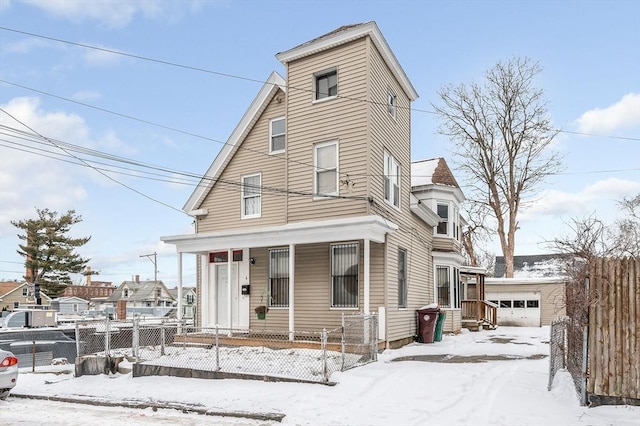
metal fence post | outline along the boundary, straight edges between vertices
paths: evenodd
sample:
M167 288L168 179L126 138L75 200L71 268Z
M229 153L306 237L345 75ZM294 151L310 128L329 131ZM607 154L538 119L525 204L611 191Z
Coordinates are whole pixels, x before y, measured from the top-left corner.
M139 317L135 314L133 318L132 339L132 349L133 355L136 359L137 360L139 356Z
M160 353L162 357L163 356L165 355L165 329L164 322L162 322L161 325L160 329L161 337L161 349Z
M328 374L327 361L327 331L324 327L321 336L322 368L322 373L324 382L328 382L329 378Z
M105 356L108 357L110 356L110 319L108 315L106 316L105 331Z
M341 336L341 371L344 371L345 365L345 318L344 313L342 313L342 317Z
M218 340L219 333L218 326L216 323L215 330L215 355L216 367L216 371L220 371L219 349L219 338Z
M80 357L82 355L80 351L80 338L79 327L79 323L77 320L75 323L75 329L76 349L76 357Z
M370 322L371 326L371 337L372 335L371 344L371 361L377 361L377 350L378 332L378 328L377 315L373 314L372 313Z

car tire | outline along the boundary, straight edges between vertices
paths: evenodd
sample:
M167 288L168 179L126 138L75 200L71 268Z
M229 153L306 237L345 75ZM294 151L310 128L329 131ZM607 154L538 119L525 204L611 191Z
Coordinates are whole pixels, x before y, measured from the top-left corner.
M6 400L10 393L10 390L2 390L4 391L0 391L0 400Z

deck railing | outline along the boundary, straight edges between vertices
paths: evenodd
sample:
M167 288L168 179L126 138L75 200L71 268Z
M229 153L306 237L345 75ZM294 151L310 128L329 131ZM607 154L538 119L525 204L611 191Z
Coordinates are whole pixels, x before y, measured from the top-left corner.
M488 301L480 300L464 300L461 302L462 320L467 320L484 321L492 325L497 325L497 311L498 305Z

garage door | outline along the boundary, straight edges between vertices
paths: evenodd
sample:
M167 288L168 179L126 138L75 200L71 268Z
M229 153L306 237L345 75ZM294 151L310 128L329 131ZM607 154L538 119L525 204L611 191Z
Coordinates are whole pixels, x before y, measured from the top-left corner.
M498 305L497 314L498 325L511 326L530 326L537 327L541 325L540 292L487 292L486 299Z

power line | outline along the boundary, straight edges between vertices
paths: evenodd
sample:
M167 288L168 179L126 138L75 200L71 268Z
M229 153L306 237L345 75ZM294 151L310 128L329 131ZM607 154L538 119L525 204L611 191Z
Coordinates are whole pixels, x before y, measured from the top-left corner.
M234 74L221 72L199 67L188 65L178 63L125 52L57 38L11 28L0 26L0 30L12 32L34 37L71 45L87 49L90 49L127 57L139 60L146 61L168 66L190 70L224 77L263 84L270 84L274 85L277 83L270 83L263 80L241 76ZM640 138L625 137L609 135L599 135L582 132L569 131L562 129L552 129L556 132L563 133L599 137L604 137L614 139L640 141ZM387 107L386 103L359 98L349 97L338 94L335 96L342 99L349 100ZM401 106L397 104L396 108L435 115L442 115L435 111ZM295 87L286 84L285 88L310 93L314 93L313 89Z

